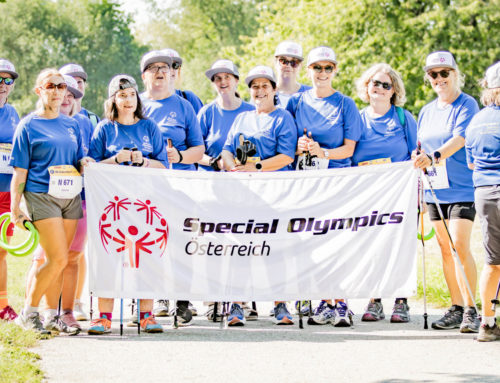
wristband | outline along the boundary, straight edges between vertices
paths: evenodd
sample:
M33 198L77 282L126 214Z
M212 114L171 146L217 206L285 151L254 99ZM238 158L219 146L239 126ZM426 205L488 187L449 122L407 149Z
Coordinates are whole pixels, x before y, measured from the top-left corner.
M142 161L139 165L138 163L138 166L143 167L145 163L145 159L143 158L142 157Z
M177 151L179 155L179 159L178 163L182 163L183 159L183 157L180 151L176 148Z
M439 151L435 151L433 154L434 160L435 158L435 163L438 164L439 164L441 156L441 153Z
M117 155L115 155L114 160L116 164L120 164L122 163L118 162L117 157Z
M426 154L426 155L431 162L431 165L429 166L433 166L434 164L434 160L432 156L428 154Z

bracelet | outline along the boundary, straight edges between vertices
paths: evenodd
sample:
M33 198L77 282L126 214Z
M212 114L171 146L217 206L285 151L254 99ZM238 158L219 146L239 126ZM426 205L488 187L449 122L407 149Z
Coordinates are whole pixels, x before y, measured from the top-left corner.
M143 167L145 162L145 160L146 159L142 158L142 162L139 164L138 165L139 167Z
M115 155L114 160L116 164L120 164L122 163L118 162L117 157L117 155Z
M426 154L426 155L431 162L431 166L435 165L434 164L434 160L432 156L428 154Z
M183 159L183 157L180 151L176 148L176 149L178 153L180 158L179 159L178 163L182 163Z

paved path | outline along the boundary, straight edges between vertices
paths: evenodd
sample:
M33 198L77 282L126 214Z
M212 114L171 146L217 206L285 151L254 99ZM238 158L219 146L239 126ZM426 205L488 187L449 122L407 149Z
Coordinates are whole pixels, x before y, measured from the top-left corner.
M345 329L328 326L307 326L301 331L297 325L284 327L274 325L266 315L272 306L268 303L258 303L261 318L255 322L247 322L246 327L222 329L202 316L197 317L192 326L175 330L168 326L173 322L170 318L162 319L166 332L154 335L145 334L137 335L136 328L126 328L124 336L119 336L118 322L114 323L113 334L106 336L79 335L75 337L60 336L44 342L36 350L42 357L41 363L49 382L111 382L115 383L132 382L235 382L277 383L366 382L500 382L500 342L478 343L471 334L461 334L457 331L423 330L422 305L410 301L412 320L407 324L391 324L388 319L375 323L360 322L365 301L355 300L350 303L356 315L354 327ZM429 324L441 316L443 310L429 309ZM384 299L386 316L393 303ZM205 307L197 301L196 305L202 313ZM89 322L83 322L86 329Z

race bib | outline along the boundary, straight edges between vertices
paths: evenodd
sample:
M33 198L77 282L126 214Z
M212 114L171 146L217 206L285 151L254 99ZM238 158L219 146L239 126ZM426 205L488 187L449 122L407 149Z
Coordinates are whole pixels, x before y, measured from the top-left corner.
M306 155L304 154L299 156L297 161L296 170L319 170L328 169L329 163L329 159L323 158L313 157L308 160Z
M5 174L12 174L13 172L13 167L9 166L10 158L11 158L12 144L8 143L0 143L0 173Z
M428 179L431 182L433 189L437 190L438 189L445 189L449 188L449 183L447 173L446 163L446 159L442 159L439 163L427 168L426 167L428 176L424 178L424 188L428 190L430 189L429 183Z
M255 157L248 157L246 163L257 163L261 161L261 158L257 156Z
M79 172L71 165L61 165L49 167L50 182L48 194L54 197L62 199L71 199L77 196L82 190L82 178Z
M365 161L358 163L358 166L375 165L390 163L391 163L391 159L389 158L381 158L377 159Z

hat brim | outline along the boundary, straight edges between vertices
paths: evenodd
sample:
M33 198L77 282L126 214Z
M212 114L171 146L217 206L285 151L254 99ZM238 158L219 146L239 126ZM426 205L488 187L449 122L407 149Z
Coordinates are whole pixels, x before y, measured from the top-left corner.
M220 68L214 68L210 69L205 72L206 77L211 81L213 81L212 79L215 74L222 73L227 73L231 74L237 78L239 79L239 73L236 73L228 68L218 67Z
M267 79L273 83L276 84L276 80L271 76L266 74L254 74L256 75L252 75L245 78L245 83L246 83L248 87L250 87L250 83L254 80L259 78L263 78Z
M19 77L18 73L17 73L13 71L0 69L0 72L7 73L11 75L14 80L18 78Z
M76 88L68 86L67 88L73 95L75 99L78 99L83 97L83 93L81 91Z
M320 59L316 59L307 63L307 67L308 67L313 64L323 61L327 61L332 63L336 65L337 65L337 61L333 59L322 58Z
M63 74L68 75L74 77L79 77L87 81L87 74L85 72L81 72L79 71L77 72L73 72L65 73Z
M304 61L304 58L301 56L288 53L284 52L283 53L275 52L275 57L283 56L296 58L297 59L301 61L301 62Z
M454 66L447 64L439 63L441 64L435 64L422 67L424 68L422 69L426 72L431 69L438 68L447 68L455 70L458 68L455 66Z
M156 56L148 59L143 63L142 62L141 72L144 73L144 72L149 65L156 62L162 62L167 64L171 67L173 60L170 56Z

